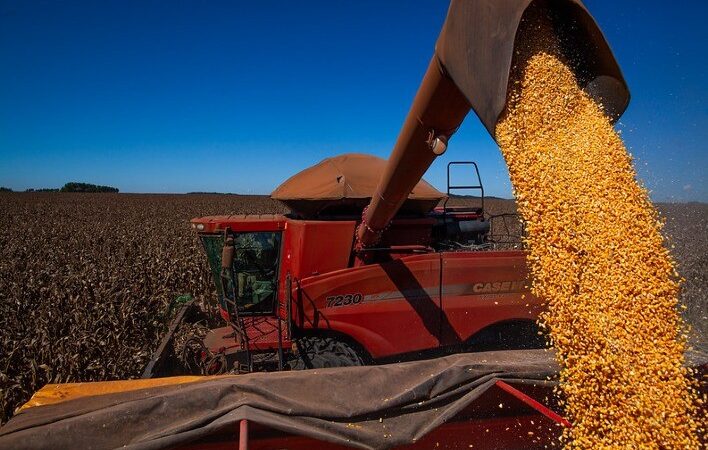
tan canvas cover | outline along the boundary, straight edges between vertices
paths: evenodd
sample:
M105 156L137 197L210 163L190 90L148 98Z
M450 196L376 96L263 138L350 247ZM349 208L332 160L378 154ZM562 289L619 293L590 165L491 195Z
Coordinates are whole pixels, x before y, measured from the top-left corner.
M360 209L368 204L386 167L387 160L372 155L351 153L325 159L319 163L296 174L287 180L272 192L271 197L284 203L296 212L306 215L315 215L325 208L340 205L349 205ZM445 195L422 179L414 188L407 203L402 210L424 212L435 206Z

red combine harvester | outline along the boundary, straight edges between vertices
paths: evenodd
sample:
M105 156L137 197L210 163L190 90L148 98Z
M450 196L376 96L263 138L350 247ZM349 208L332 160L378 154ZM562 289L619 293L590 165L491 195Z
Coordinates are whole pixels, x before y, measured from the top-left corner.
M220 316L227 323L185 343L181 351L174 352L174 335L199 312L191 303L180 310L141 380L44 386L0 432L0 448L73 448L78 439L91 448L234 448L237 439L239 449L392 448L474 448L525 449L554 447L561 427L571 425L557 413L553 390L558 369L551 352L534 348L544 344L534 325L541 303L528 293L524 252L496 250L490 237L490 221L484 210L484 192L475 163L449 163L447 194L458 188L480 191L479 208L437 207L445 196L421 179L472 108L492 135L506 102L510 70L520 27L535 27L532 17L547 16L570 52L579 81L613 119L621 115L630 99L627 86L604 37L580 0L453 0L431 61L388 161L355 153L329 159L292 177L271 194L293 211L280 216L214 216L191 220L204 246L218 292ZM458 165L468 169L473 182L450 183L450 169ZM203 374L274 371L212 377L154 378L191 371ZM705 370L704 359L692 363Z
M421 179L434 160L445 152L450 139L472 107L491 134L504 107L517 27L526 9L551 16L564 41L572 45L580 78L614 118L625 109L629 94L617 64L599 30L579 1L458 2L453 1L435 51L388 162L366 155L346 155L326 160L292 177L273 192L272 197L285 203L293 213L281 216L210 216L190 221L202 240L216 284L221 314L227 325L211 331L201 343L189 342L202 373L362 365L416 359L460 351L535 348L544 344L534 324L541 304L528 291L524 252L489 250L489 221L484 212L484 193L476 164L469 162L448 164L448 193L457 188L477 189L481 195L480 208L436 208L443 195ZM474 181L450 186L450 169L455 164L469 165ZM160 352L145 373L146 377L173 372Z
M386 161L371 156L350 154L328 159L286 181L271 195L287 204L293 212L283 216L214 216L191 220L202 241L216 282L221 315L228 325L211 331L204 340L204 373L215 374L236 367L248 371L279 367L312 368L360 365L425 357L450 352L503 348L526 348L543 346L534 324L540 303L528 293L524 255L521 251L487 251L489 224L482 208L435 208L444 195L419 179L418 170L405 173L403 204L383 202L371 208L371 219L360 219L371 197L391 198L373 191L379 178L386 170ZM379 220L378 214L392 215L392 220ZM378 220L382 223L378 230L371 226ZM482 190L481 182L476 181L474 187Z

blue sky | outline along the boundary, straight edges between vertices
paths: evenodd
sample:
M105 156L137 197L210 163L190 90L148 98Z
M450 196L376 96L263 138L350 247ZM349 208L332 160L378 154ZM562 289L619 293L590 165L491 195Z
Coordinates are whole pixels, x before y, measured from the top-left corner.
M113 185L125 192L168 192L211 191L266 194L290 175L330 155L348 152L367 152L387 158L429 60L448 5L441 0L330 2L108 1L92 2L16 1L0 0L0 185L22 190L31 187L58 187L71 180ZM617 55L632 93L632 101L619 126L636 160L638 172L656 200L708 201L705 170L708 165L708 94L705 86L708 1L691 1L676 3L585 0ZM508 175L498 149L474 115L470 114L443 157L434 164L425 177L440 189L445 187L445 161L471 159L479 162L488 194L511 197Z

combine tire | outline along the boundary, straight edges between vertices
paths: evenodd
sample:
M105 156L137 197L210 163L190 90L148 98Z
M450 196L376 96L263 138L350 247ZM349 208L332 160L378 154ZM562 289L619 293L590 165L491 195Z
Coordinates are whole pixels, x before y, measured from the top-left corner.
M311 336L306 336L297 340L298 353L290 362L291 369L298 370L317 368L354 366L361 366L365 364L361 356L357 353L353 347L346 343L331 337Z

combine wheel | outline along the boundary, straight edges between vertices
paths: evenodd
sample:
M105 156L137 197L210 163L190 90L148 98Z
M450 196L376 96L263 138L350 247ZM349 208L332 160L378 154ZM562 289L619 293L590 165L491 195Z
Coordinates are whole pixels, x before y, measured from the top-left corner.
M290 365L293 370L300 370L314 368L340 367L351 366L361 366L365 364L362 358L351 345L332 337L312 336L306 336L297 340L298 354L290 361Z

